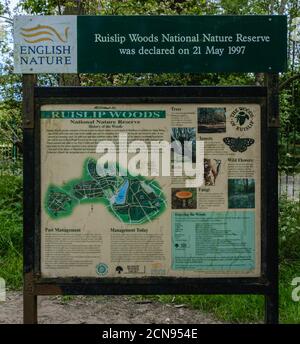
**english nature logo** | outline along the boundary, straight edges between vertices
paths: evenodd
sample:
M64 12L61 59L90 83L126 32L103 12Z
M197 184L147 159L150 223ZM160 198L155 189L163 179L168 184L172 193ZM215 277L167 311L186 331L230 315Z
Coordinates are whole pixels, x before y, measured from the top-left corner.
M54 27L47 25L37 25L37 26L26 28L21 28L21 35L27 43L37 43L47 41L53 42L58 40L59 41L63 43L67 43L68 39L69 27L65 27L64 31L64 35L61 35Z

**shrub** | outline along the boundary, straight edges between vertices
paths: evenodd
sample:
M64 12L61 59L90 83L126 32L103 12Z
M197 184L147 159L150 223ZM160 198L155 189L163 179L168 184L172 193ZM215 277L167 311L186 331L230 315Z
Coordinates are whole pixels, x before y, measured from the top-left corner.
M296 260L300 260L300 202L288 200L286 197L281 197L279 204L279 252L281 261Z
M22 178L14 176L1 176L0 179L0 276L5 279L9 287L18 288L22 282Z

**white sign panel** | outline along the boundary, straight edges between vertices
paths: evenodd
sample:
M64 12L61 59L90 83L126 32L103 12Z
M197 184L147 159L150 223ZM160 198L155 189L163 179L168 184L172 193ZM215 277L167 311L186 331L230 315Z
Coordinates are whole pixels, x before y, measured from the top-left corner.
M41 275L47 278L86 277L134 278L151 277L256 277L260 275L261 249L261 174L261 121L260 104L231 103L187 104L77 104L67 104L46 104L41 107L41 240ZM174 166L185 160L198 165L201 154L197 147L198 141L204 141L204 183L200 186L187 186L187 181L194 181L195 176L175 175ZM159 142L173 142L173 153L154 158ZM101 147L109 147L110 165L105 172L98 163L108 158L101 151ZM169 160L170 175L160 173L160 162ZM181 149L178 142L190 143L192 148L189 152ZM131 147L138 147L143 153L134 154ZM139 163L138 174L132 169Z
M77 73L77 16L16 16L14 19L14 40L15 44L14 55L14 73Z

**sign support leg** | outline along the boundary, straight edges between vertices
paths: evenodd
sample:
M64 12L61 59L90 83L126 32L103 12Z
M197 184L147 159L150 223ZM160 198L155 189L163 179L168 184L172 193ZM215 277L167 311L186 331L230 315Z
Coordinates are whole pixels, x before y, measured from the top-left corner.
M279 320L279 310L278 312L279 306L279 297L277 289L274 293L270 294L265 296L265 323L268 324L278 324Z
M279 321L279 269L278 242L278 139L279 117L279 78L278 73L267 73L265 76L265 85L267 88L268 95L267 104L267 113L268 127L267 132L269 147L267 154L267 165L264 167L268 169L268 177L266 181L267 199L266 205L267 209L266 220L266 233L267 253L266 262L267 270L266 272L270 283L269 292L265 297L265 323L277 324Z
M26 291L24 291L23 298L23 305L24 309L23 310L24 324L37 324L37 295L30 294Z
M24 265L23 268L24 277L23 300L23 322L26 324L33 324L37 323L37 295L34 294L34 280L33 276L34 270L34 260L35 244L34 235L35 227L34 194L35 187L34 164L34 97L35 75L28 74L23 76L23 191L24 195L23 208L23 248Z

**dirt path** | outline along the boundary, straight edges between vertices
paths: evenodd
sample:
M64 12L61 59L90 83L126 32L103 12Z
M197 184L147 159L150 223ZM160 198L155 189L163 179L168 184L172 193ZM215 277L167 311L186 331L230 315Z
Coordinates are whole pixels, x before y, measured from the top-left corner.
M178 323L182 324L187 323L195 324L206 323L218 323L213 317L196 310L193 310L181 305L167 304L151 301L137 301L131 297L121 296L104 296L88 297L78 296L66 301L60 297L38 297L38 304L39 323L75 324L80 323L116 324L120 323L127 324L142 323L155 324L171 324ZM0 302L0 324L11 323L22 323L22 294L19 292L9 292L5 302Z

